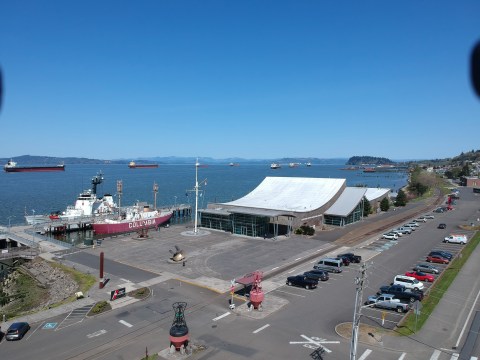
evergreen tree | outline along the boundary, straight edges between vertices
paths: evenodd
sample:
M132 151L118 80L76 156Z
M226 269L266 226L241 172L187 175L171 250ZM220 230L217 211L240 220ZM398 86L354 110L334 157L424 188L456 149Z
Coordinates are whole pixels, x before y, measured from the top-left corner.
M364 217L368 217L368 216L371 212L372 207L371 206L370 202L368 201L366 197L364 197L363 200L363 215Z
M385 197L385 199L384 197L380 203L380 207L381 211L383 211L385 212L389 210L390 205L389 201L387 197Z
M406 206L407 202L407 197L405 193L401 188L398 192L395 202L395 206L399 207L400 206Z

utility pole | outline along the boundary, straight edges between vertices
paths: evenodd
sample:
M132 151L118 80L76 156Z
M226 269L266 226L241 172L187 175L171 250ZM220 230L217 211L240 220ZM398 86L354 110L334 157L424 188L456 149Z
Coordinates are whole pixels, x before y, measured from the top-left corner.
M365 284L366 276L367 264L363 263L360 270L360 276L355 278L356 290L355 304L354 315L352 325L351 347L350 350L350 360L356 360L357 345L358 337L358 332L361 315L362 302L363 294L363 289Z

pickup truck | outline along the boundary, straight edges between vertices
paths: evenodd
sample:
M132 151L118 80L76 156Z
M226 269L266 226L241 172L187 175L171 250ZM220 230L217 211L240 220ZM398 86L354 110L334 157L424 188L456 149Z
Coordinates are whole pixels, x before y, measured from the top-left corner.
M294 286L305 287L305 289L312 289L316 288L318 284L318 280L315 280L308 277L304 275L298 275L294 276L287 277L286 284L290 286Z
M373 305L373 307L394 310L400 313L402 312L406 312L410 309L410 305L405 303L400 302L400 300L389 294L382 294L377 296L369 296L366 305Z
M385 286L380 287L380 291L376 295L387 294L393 295L396 299L408 301L412 303L416 301L421 301L424 296L423 291L413 291L408 289L403 285L391 285Z

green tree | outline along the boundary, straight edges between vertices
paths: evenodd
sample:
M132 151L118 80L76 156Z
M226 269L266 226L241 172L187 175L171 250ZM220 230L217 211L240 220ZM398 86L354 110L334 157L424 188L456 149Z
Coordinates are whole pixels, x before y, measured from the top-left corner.
M366 217L371 213L372 207L370 203L365 196L363 199L363 216Z
M400 206L406 206L407 202L407 197L405 192L401 189L400 189L397 194L397 196L395 202L395 206L399 207Z
M381 211L383 211L385 212L389 210L390 206L390 205L389 201L387 197L385 197L385 199L384 197L380 203L380 207Z

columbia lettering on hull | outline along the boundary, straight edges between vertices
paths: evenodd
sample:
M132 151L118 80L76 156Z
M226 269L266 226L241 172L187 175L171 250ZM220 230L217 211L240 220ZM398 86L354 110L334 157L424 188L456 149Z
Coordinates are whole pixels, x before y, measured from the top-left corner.
M172 216L173 212L169 210L167 211L160 211L156 210L150 211L148 208L141 212L134 206L119 220L106 219L92 224L93 229L95 234L113 234L137 231L143 229L156 228L167 222Z
M64 171L66 166L62 164L50 166L17 166L17 163L12 160L9 160L4 166L4 171L7 172L41 172L60 171Z

